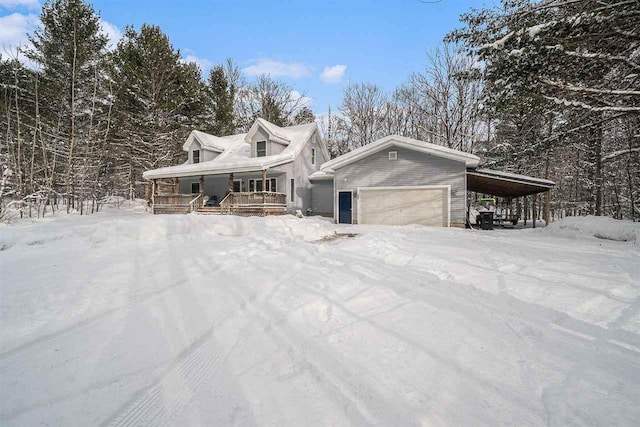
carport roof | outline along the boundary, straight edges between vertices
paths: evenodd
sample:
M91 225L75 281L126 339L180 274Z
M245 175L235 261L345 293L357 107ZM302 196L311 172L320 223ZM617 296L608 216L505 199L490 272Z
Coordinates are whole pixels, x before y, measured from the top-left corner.
M469 169L467 172L467 190L502 197L517 197L529 195L547 191L556 184L552 181L533 177L486 169Z

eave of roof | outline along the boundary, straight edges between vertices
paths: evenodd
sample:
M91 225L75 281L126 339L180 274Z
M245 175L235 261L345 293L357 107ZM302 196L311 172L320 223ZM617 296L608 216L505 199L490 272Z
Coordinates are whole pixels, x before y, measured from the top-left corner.
M520 197L547 191L554 187L555 183L549 180L487 169L467 170L467 187L469 191L474 191L480 193L489 194L502 197Z
M477 156L457 150L451 149L422 141L395 135L391 135L364 146L324 163L321 167L322 170L333 171L391 146L397 146L449 159L451 160L464 162L466 167L477 167L480 160Z

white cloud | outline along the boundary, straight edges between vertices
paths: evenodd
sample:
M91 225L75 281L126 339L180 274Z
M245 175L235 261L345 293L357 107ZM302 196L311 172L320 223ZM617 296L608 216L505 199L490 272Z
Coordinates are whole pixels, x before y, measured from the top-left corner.
M296 104L296 103L301 106L308 106L313 103L313 98L306 96L304 96L299 92L293 89L290 93L292 103Z
M13 9L19 7L25 7L29 9L39 9L40 5L38 0L0 0L0 7L7 9Z
M27 14L14 13L12 14L0 17L0 55L15 56L16 48L23 48L31 43L26 36L40 25L39 17L33 14Z
M320 76L320 79L324 82L330 84L339 83L341 80L346 70L346 65L338 64L330 67L326 66Z
M109 41L107 44L107 49L112 50L115 48L118 42L122 37L123 35L120 29L115 25L107 21L100 19L99 24L101 28L102 33L103 33L108 37Z
M209 71L214 65L212 61L208 59L196 56L194 52L188 49L185 49L186 56L180 59L185 63L193 62L197 64L201 71L204 78L208 76Z
M311 75L311 68L305 64L299 63L285 63L280 61L268 59L260 59L252 62L255 62L241 70L248 76L256 76L264 74L274 77L279 77L281 76L286 77L299 78Z

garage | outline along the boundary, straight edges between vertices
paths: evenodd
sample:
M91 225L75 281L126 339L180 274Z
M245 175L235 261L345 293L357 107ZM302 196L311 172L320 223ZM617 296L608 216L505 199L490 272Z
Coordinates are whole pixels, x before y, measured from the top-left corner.
M430 226L449 226L450 218L450 186L442 185L441 186L367 187L358 189L358 224L373 224L396 225L419 224Z

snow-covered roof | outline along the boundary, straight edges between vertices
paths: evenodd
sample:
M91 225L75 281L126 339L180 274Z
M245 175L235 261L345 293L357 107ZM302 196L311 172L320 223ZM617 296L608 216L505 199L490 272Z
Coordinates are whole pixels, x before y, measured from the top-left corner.
M286 132L281 131L284 129L276 125L269 122L262 118L258 118L254 123L246 135L245 140L249 143L259 128L261 127L270 135L270 139L283 144L288 145L291 141Z
M517 174L506 172L487 169L477 169L472 172L475 172L486 175L490 175L499 178L509 179L528 182L548 186L554 186L555 182L550 180Z
M480 159L475 155L414 139L396 135L391 135L364 146L324 163L321 167L321 170L327 173L331 173L335 170L377 152L392 146L400 147L422 152L436 156L458 161L464 162L467 167L474 168L478 166Z
M258 124L262 125L270 134L276 135L279 139L288 141L287 145L281 153L274 155L262 157L251 157L251 149L246 134L242 134L220 137L193 130L183 148L187 150L192 137L211 150L219 152L217 156L211 160L193 164L186 163L181 165L161 168L147 171L142 174L145 179L153 179L178 177L258 171L288 163L295 159L311 136L317 129L317 125L313 123L286 127L279 127L262 119L258 119L252 129Z
M502 197L520 197L532 194L536 194L550 190L556 184L549 180L506 172L485 169L467 170L467 187L469 191L473 191L480 193L489 194Z
M190 146L194 140L198 141L201 145L202 149L212 151L219 153L223 152L228 146L228 140L223 137L219 137L197 130L193 130L183 145L183 150L188 151Z
M327 171L318 170L310 175L309 178L310 181L331 180L335 177L333 173L325 172Z

